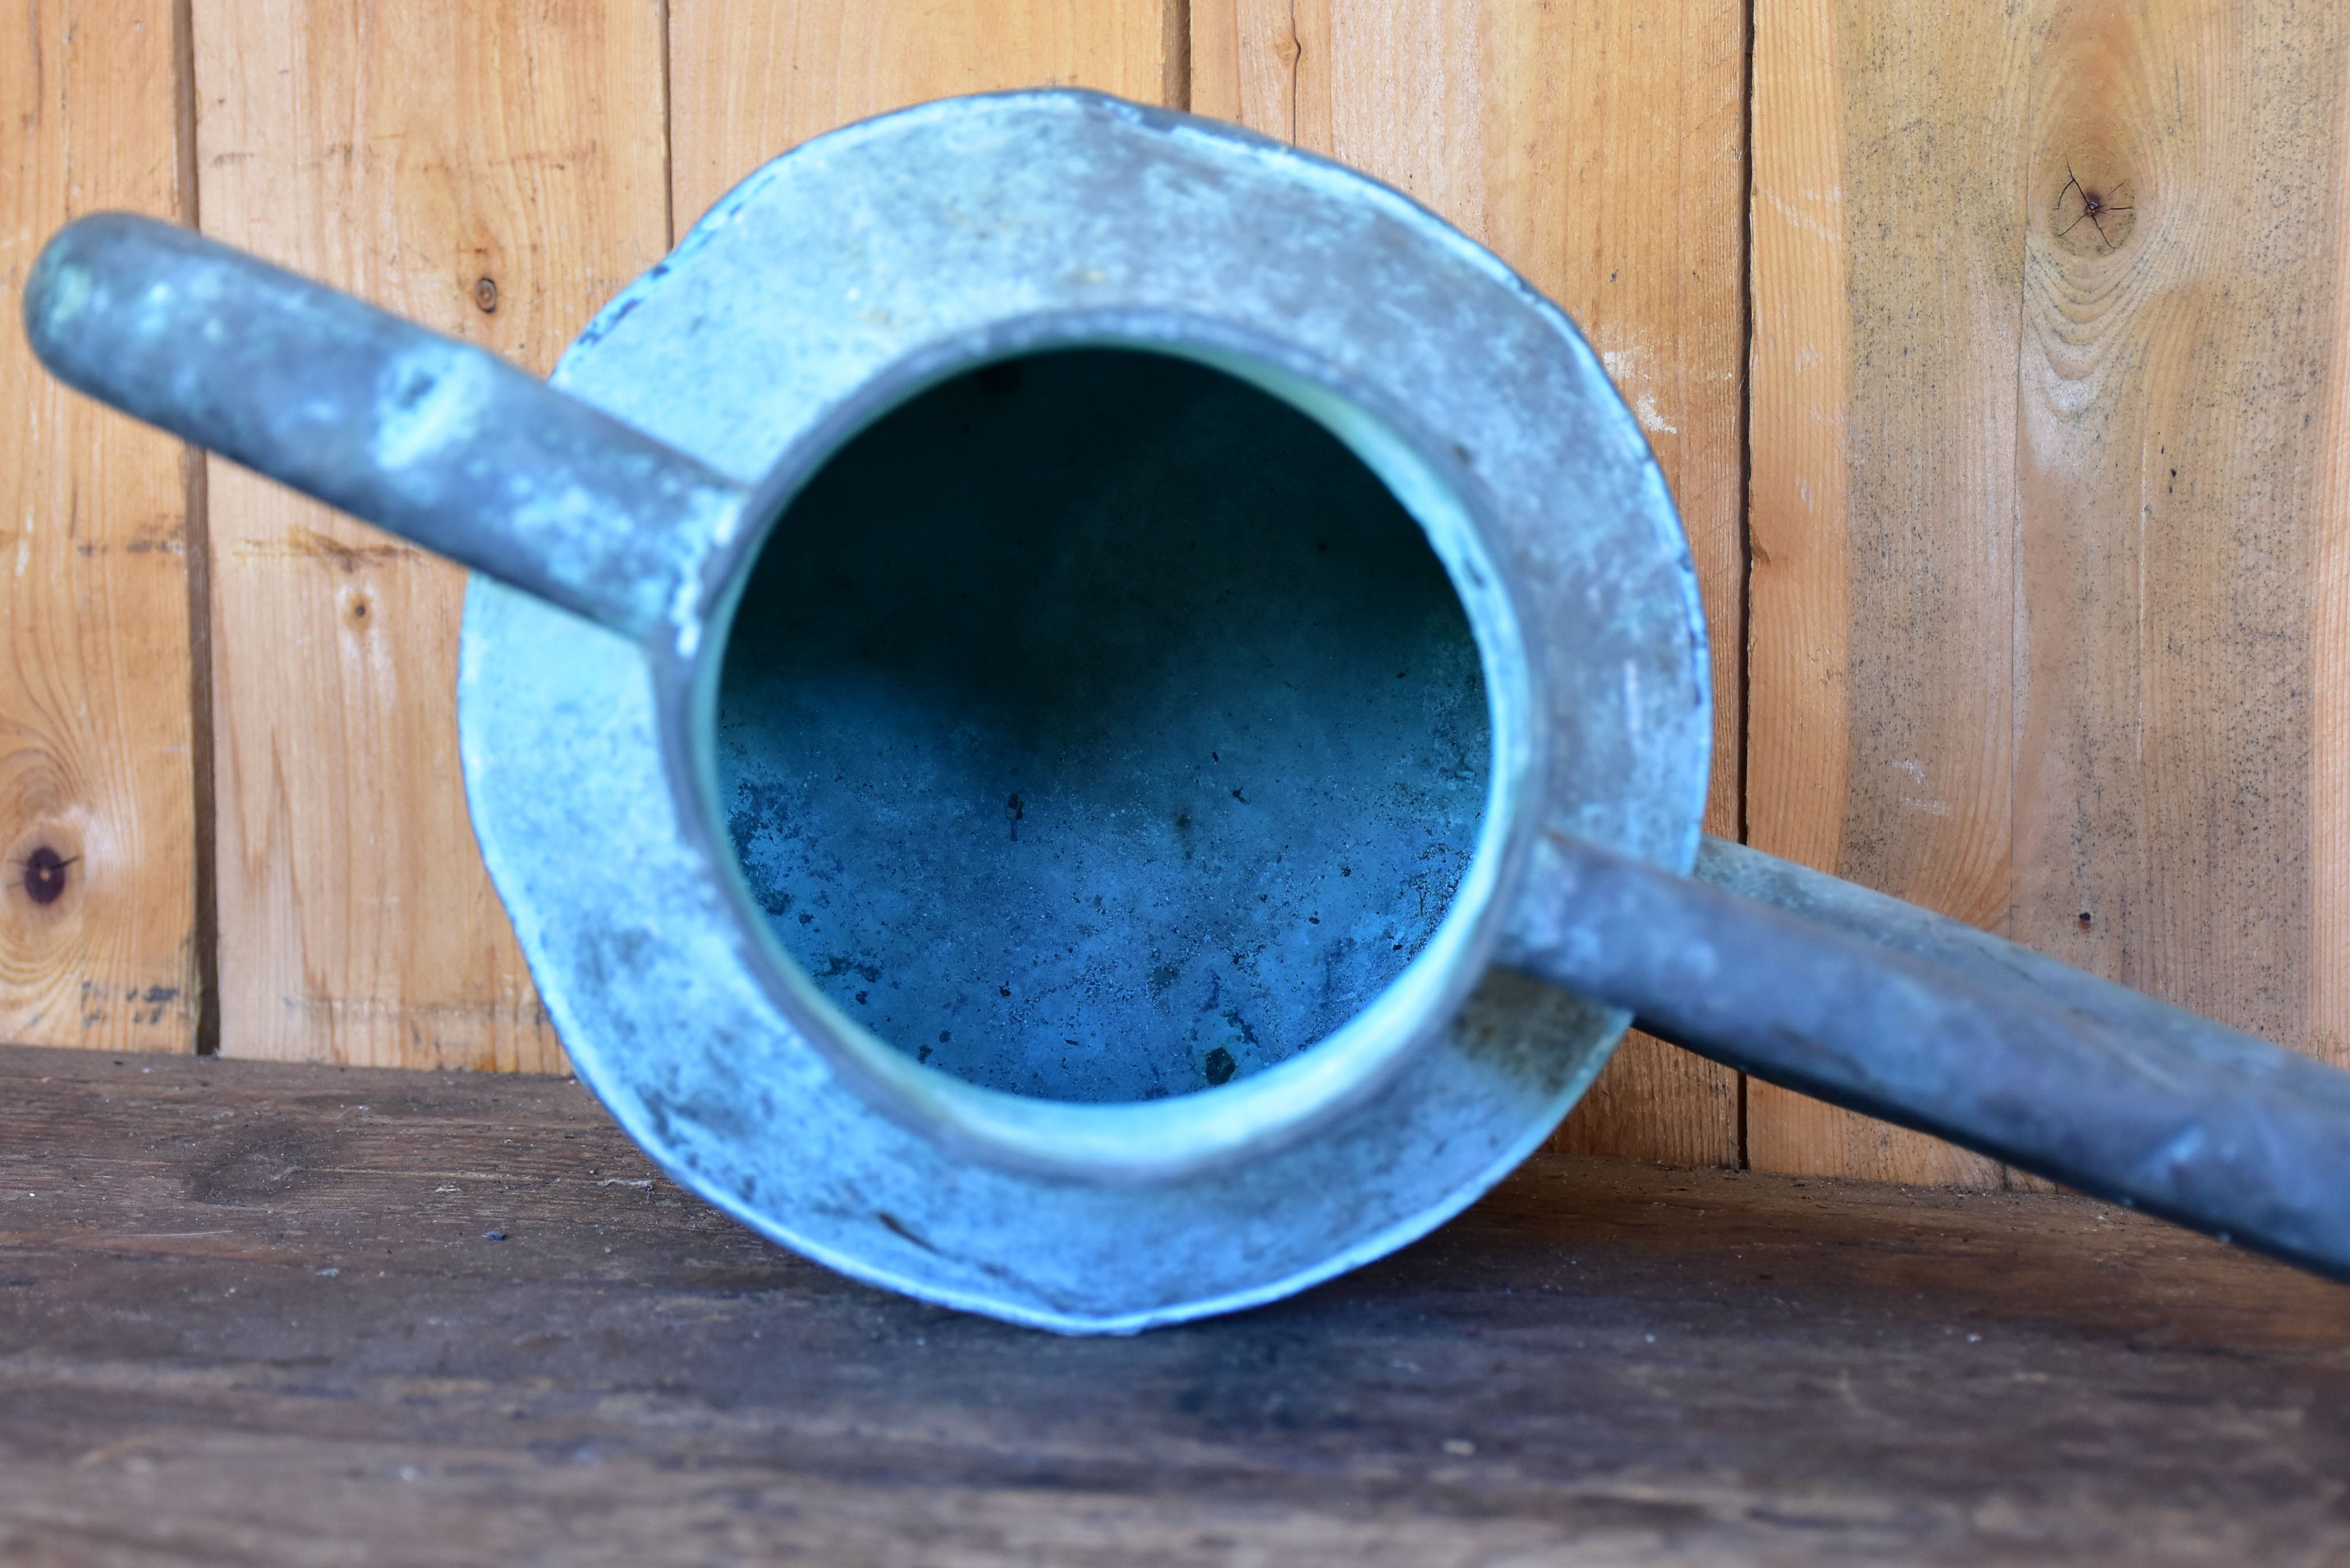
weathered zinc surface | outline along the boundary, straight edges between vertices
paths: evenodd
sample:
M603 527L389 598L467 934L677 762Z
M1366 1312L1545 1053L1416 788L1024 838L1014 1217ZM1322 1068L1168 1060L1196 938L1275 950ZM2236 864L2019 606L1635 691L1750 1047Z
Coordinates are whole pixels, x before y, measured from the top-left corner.
M653 637L695 605L702 556L739 523L743 490L622 423L550 393L543 382L497 358L169 223L107 213L74 224L44 250L26 290L26 331L51 371L133 413L459 561L638 637Z
M2350 1281L2350 1075L2085 973L1986 933L1740 846L1708 839L1693 878L1676 877L1591 845L1549 837L1540 846L1503 960L1580 993L1633 1008L1645 1028L1778 1084L1948 1137L2035 1173Z
M1207 1094L1128 1106L993 1105L818 1045L839 1012L764 956L764 917L728 888L723 809L681 792L663 703L686 701L634 648L489 583L477 586L469 614L463 715L473 817L543 990L585 1076L680 1177L767 1232L861 1277L1055 1327L1137 1327L1275 1296L1388 1250L1451 1215L1536 1146L1597 1068L1623 1018L1503 974L1484 979L1455 1024L1430 1029L1478 980L1527 832L1552 825L1680 867L1694 851L1710 717L1694 577L1651 456L1596 360L1565 320L1484 254L1389 191L1255 138L1083 95L1024 95L929 107L816 140L753 177L582 336L555 380L744 483L831 450L889 407L977 361L1104 342L1180 352L1274 385L1341 431L1428 528L1477 629L1497 726L1483 845L1409 993L1347 1053L1328 1045ZM1148 1159L1147 1180L1073 1178L1071 1149L1109 1172ZM1146 1122L1122 1114L1171 1109L1191 1121Z

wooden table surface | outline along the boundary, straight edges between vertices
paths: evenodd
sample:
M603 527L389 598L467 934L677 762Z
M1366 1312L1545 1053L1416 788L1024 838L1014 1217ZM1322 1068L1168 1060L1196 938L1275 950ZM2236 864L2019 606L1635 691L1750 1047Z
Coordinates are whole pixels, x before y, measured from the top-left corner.
M1122 1340L1061 1340L880 1294L768 1246L662 1181L576 1083L10 1049L0 1054L0 1552L7 1563L1398 1563L2350 1562L2350 1292L2085 1199L2038 1194L1960 1194L1544 1156L1433 1239L1300 1299L1221 1321Z

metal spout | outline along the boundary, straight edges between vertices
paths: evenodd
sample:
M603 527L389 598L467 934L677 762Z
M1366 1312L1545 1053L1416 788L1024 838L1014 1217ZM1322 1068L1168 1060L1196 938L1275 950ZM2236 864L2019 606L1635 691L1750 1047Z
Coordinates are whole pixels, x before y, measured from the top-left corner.
M24 296L24 327L36 356L59 379L91 396L452 559L640 640L696 624L702 559L737 526L747 493L731 480L472 346L442 336L176 225L129 213L99 213L78 220L53 237L36 264Z
M1631 1010L1646 1031L1777 1085L1948 1139L2025 1169L2341 1279L2350 1279L2350 1075L1887 897L1719 839L1708 839L1691 880L1586 843L1552 835L1542 844L1501 961L1562 987Z

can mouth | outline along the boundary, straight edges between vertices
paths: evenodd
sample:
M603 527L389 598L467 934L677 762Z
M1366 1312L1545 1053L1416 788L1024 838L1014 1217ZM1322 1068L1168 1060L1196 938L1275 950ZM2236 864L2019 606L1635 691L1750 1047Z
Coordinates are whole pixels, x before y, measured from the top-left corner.
M1687 866L1696 842L1712 715L1696 581L1662 477L1635 421L1570 323L1490 254L1392 190L1235 130L1070 91L939 102L827 135L784 156L713 208L657 273L628 289L565 356L556 384L761 493L708 543L658 642L625 639L487 580L469 591L459 711L469 798L486 861L580 1077L682 1187L813 1260L936 1303L1063 1331L1123 1333L1268 1302L1393 1251L1458 1212L1547 1137L1621 1034L1622 1015L1485 964L1488 940L1531 874L1533 828L1552 826L1670 867ZM1303 412L1372 470L1435 548L1477 639L1492 742L1475 852L1434 937L1345 1032L1249 1076L1153 1101L1050 1101L984 1087L918 1062L852 1019L785 948L738 867L718 780L720 698L732 616L775 519L859 432L930 388L991 361L1076 348L1153 350L1211 366Z
M778 1002L899 1119L1016 1165L1113 1180L1187 1171L1294 1133L1374 1089L1415 1044L1445 1027L1482 970L1514 857L1532 711L1515 612L1465 496L1394 423L1321 379L1209 335L1060 322L929 359L787 463L784 502L735 572L699 668L695 745L709 831Z

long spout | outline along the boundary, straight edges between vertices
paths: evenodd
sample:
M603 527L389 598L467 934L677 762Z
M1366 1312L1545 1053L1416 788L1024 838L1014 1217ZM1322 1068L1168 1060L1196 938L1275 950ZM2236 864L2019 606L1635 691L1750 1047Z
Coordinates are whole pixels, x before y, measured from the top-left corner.
M1543 841L1501 961L1554 983L1632 1012L1644 1030L1775 1084L1938 1136L2057 1180L2350 1281L2350 1075L1901 902L1733 845L1708 841L1695 878L1681 877L1582 841L1554 835Z
M24 296L24 327L41 362L75 388L440 554L641 640L695 625L703 559L739 525L746 493L728 478L494 358L177 226L127 213L100 213L78 220L54 236L36 264Z

